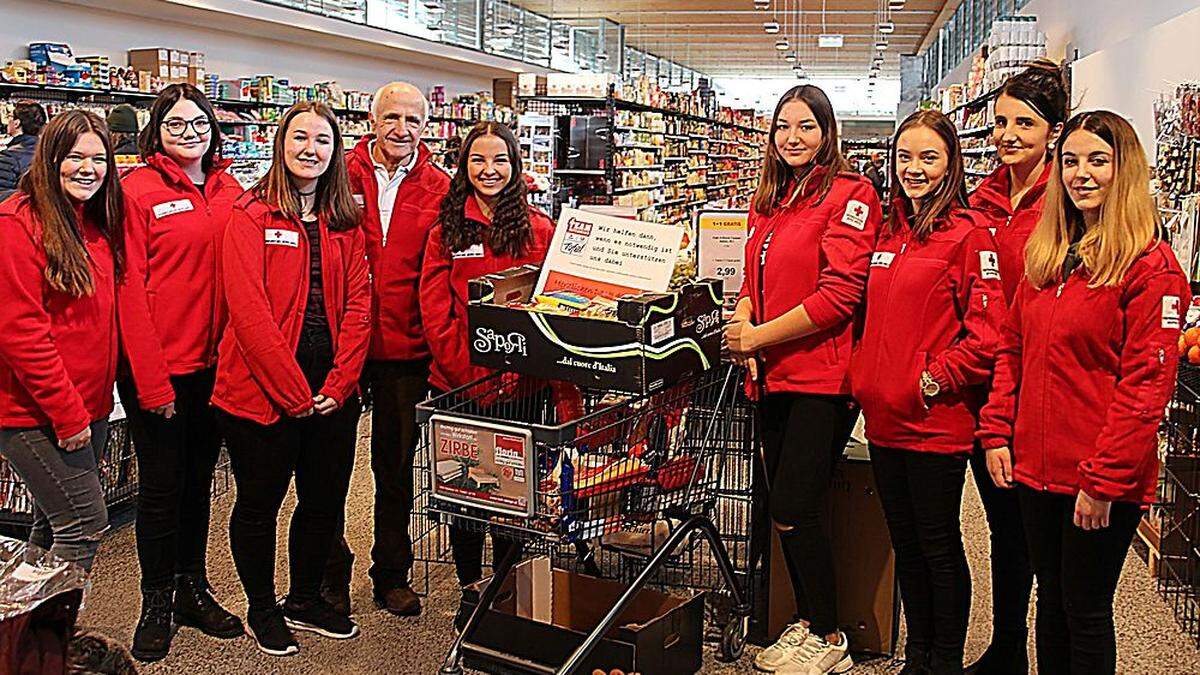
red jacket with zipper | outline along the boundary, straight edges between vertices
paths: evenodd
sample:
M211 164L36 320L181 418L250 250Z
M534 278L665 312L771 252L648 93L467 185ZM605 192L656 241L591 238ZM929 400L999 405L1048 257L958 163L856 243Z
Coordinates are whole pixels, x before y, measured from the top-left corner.
M741 297L749 297L753 305L752 321L756 326L776 318L802 304L820 330L814 334L766 348L758 354L767 391L825 394L849 394L847 375L853 343L855 316L863 301L868 266L882 216L879 200L871 182L858 174L843 173L836 176L828 193L823 199L815 192L823 174L819 171L811 178L808 191L768 216L751 210L745 254L745 273Z
M372 311L372 335L369 354L370 359L411 360L426 358L430 354L420 320L418 290L425 244L430 230L437 219L441 201L449 190L449 176L431 162L431 154L424 144L419 145L416 163L412 170L401 182L397 191L386 241L383 234L378 203L379 192L370 151L371 136L362 139L348 155L347 164L352 190L363 209L363 228L375 299Z
M1006 302L1011 303L1024 274L1025 256L1025 246L1042 213L1046 188L1051 172L1051 166L1047 164L1043 169L1038 179L1022 197L1017 207L1013 209L1009 195L1010 187L1010 174L1007 167L1002 166L981 182L970 196L970 205L989 220L988 226L996 241L1001 274Z
M219 280L219 248L235 201L244 190L225 170L231 162L219 162L208 172L202 194L176 162L160 153L146 158L146 165L133 170L121 180L125 198L125 232L126 268L118 286L118 311L122 347L136 386L140 406L148 409L171 403L175 398L169 377L198 371L215 365L217 345L227 314Z
M854 395L864 411L867 440L878 445L909 450L951 454L968 452L973 448L978 412L984 397L982 386L991 374L1002 325L1006 313L995 243L982 216L969 209L956 208L937 222L937 227L923 243L912 235L904 199L895 202L890 216L899 220L897 232L882 235L870 262L864 331L854 357L851 376ZM941 388L940 394L926 402L920 387L921 372L928 371Z
M312 392L295 357L308 295L310 255L305 226L248 191L238 199L226 230L222 252L223 286L230 317L220 343L213 404L226 412L264 425L276 422L283 413L292 417L310 408L317 393L330 397L342 404L356 391L358 378L365 360L370 333L370 289L361 228L335 232L320 223L322 280L326 311L334 347L334 365L319 392Z
M1159 241L1136 260L1118 286L1089 288L1087 271L1079 267L1063 283L1038 290L1023 280L1004 331L990 398L983 411L978 436L984 448L1010 447L1014 457L1014 480L1034 489L1073 495L1082 489L1096 499L1150 503L1154 498L1158 473L1157 430L1175 385L1181 317L1190 302L1189 284L1168 244Z
M50 425L60 440L82 432L92 422L107 418L113 407L112 392L118 356L116 316L114 258L108 243L97 228L82 216L82 209L77 211L95 292L79 297L51 289L44 275L47 264L41 224L27 195L19 193L0 204L0 327L0 428L26 428Z
M533 237L532 244L523 256L495 254L485 242L455 253L444 251L441 242L441 225L436 225L430 232L421 272L420 299L422 323L432 354L430 386L447 392L492 373L490 369L472 365L470 361L467 323L468 285L469 280L525 264L543 264L554 230L554 225L548 217L531 206L529 210ZM465 217L486 226L490 225L490 219L483 215L474 197L466 199Z

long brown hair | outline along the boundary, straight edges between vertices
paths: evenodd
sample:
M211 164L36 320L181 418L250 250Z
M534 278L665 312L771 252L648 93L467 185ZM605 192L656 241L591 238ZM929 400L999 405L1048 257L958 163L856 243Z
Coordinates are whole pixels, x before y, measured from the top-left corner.
M517 257L524 254L533 241L527 197L527 187L522 175L522 164L519 144L511 131L506 125L495 122L481 122L472 128L464 140L459 155L456 173L451 181L449 191L440 204L441 244L447 253L461 250L484 241L493 252ZM464 208L468 199L474 198L474 189L469 179L468 165L472 146L477 139L488 135L500 138L505 144L512 172L508 182L498 195L490 227L484 228L465 217Z
M82 207L86 218L100 231L109 244L118 275L122 269L123 247L123 198L105 121L93 113L85 110L69 110L54 117L42 130L28 171L19 181L19 189L28 195L42 228L42 241L47 260L44 276L53 289L77 297L93 294L95 286L75 206L62 186L61 165L82 135L93 132L102 140L107 160L105 175L100 188Z
M279 123L273 146L273 155L271 167L252 189L258 197L298 221L303 214L302 200L298 190L293 183L286 165L285 146L290 123L300 114L310 112L326 120L332 129L333 143L329 165L317 181L314 211L332 231L344 231L358 226L362 215L353 198L346 166L343 141L335 114L327 104L317 101L298 102L288 109Z
M1078 114L1068 122L1057 146L1041 219L1031 235L1025 250L1026 275L1035 287L1043 288L1058 281L1061 269L1074 235L1080 235L1078 252L1090 277L1089 287L1118 285L1137 258L1158 240L1160 231L1158 213L1149 190L1149 170L1143 147L1130 123L1110 110ZM1062 164L1065 141L1080 129L1093 133L1114 148L1114 177L1096 225L1088 231L1081 211L1075 206L1063 184Z
M832 105L824 91L814 85L799 85L789 90L781 97L774 110L766 149L763 154L763 162L760 180L752 201L753 207L759 214L771 214L781 202L788 198L794 186L795 172L778 153L775 141L779 117L784 106L793 101L803 102L809 107L822 133L822 142L800 183L801 190L806 190L809 178L814 175L812 170L820 166L826 170L816 191L822 199L829 191L838 172L849 171L849 164L841 154L837 122Z
M934 230L938 221L952 209L968 207L968 194L965 182L965 171L962 153L955 125L941 112L934 110L925 110L912 113L899 126L891 142L891 163L895 174L889 193L889 202L895 204L902 196L905 209L911 217L910 227L915 237L920 241L925 240ZM917 127L925 127L935 132L946 146L948 167L942 181L932 193L923 198L920 210L912 214L912 203L902 190L897 159L897 147L901 136L905 131ZM888 231L894 234L900 228L900 218L891 217L888 224Z

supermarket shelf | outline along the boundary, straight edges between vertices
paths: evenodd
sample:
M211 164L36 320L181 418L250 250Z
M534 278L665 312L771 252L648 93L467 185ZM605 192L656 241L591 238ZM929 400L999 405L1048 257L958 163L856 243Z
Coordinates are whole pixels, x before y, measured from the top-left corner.
M695 140L705 140L705 141L709 140L709 137L703 135L693 134L689 134L688 137Z
M664 147L657 145L633 143L631 144L620 144L618 150L631 149L640 149L662 151Z
M646 133L655 134L660 134L661 132L646 128L618 125L614 125L614 129L618 131L625 131Z
M709 174L712 175L723 175L727 174L736 173L740 170L736 169L728 169L726 170L710 171Z
M686 140L689 138L687 135L675 134L668 133L664 134L665 138L673 140Z
M969 148L961 150L964 156L988 156L996 151L990 147L984 147L982 148Z
M709 159L738 159L738 155L728 154L711 154Z
M984 126L960 131L957 135L961 138L983 137L989 135L992 130L992 128L988 126Z
M687 198L679 198L660 203L658 206L664 207L671 206L679 204L683 204L687 202Z
M695 171L708 170L711 165L708 164L701 165L692 167L688 167L688 171Z
M986 171L981 171L973 169L966 169L964 173L968 176L985 177L990 176L992 172Z
M689 151L688 151L690 155L709 155L708 151L704 150L695 150L689 149Z
M560 175L588 175L601 176L606 175L606 171L602 169L555 169L555 174Z
M722 189L736 186L736 181L730 182L722 184L708 187L709 189L714 190Z
M647 191L657 189L664 187L664 183L658 183L653 185L617 188L612 189L612 194L625 194L640 191Z
M618 166L613 168L619 171L628 171L651 170L660 170L664 169L664 165L661 164L657 165L635 166Z
M703 204L709 201L706 197L705 199L690 201L687 204L687 206L694 206Z
M683 183L688 180L687 175L682 177L674 178L669 178L664 180L664 184L672 184Z
M715 119L678 111L620 99L613 97L611 101L614 107L618 109L646 112L656 112L666 115L693 121L714 124L729 128L739 129L753 133L766 134L767 130L731 122ZM544 96L519 97L523 100L545 102L563 105L579 105L584 106L607 107L610 99L603 97L567 97L543 95Z
M671 162L685 161L688 159L687 156L676 156L672 157L664 157L663 159L664 163Z

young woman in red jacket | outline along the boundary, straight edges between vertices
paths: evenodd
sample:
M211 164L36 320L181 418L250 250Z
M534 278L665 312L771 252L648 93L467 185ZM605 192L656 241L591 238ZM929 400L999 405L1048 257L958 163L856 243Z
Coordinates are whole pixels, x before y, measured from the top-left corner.
M834 561L824 522L833 467L844 451L858 413L849 395L847 374L854 333L854 316L861 306L870 258L881 217L880 204L872 183L851 171L839 151L837 124L830 102L821 89L806 85L788 91L776 106L763 171L750 216L746 256L745 285L725 335L731 353L750 368L751 387L759 389L769 517L779 533L797 607L796 617L777 642L756 657L755 667L766 672L844 672L852 666L845 635L839 632ZM755 515L761 532L768 514Z
M970 196L970 204L987 218L995 238L1006 303L1011 303L1024 273L1024 247L1041 214L1053 156L1053 146L1069 114L1068 96L1060 69L1050 62L1037 62L1005 82L996 93L992 138L1002 165L982 182ZM976 448L970 459L971 468L985 511L990 532L992 595L992 641L982 657L966 670L974 675L1008 675L1028 673L1029 667L1027 644L1027 622L1033 575L1015 492L996 488L988 474L984 450Z
M853 360L851 377L855 399L862 405L874 475L896 555L895 567L908 628L905 673L961 673L971 597L971 581L961 535L960 508L968 456L973 448L978 413L991 372L1005 310L996 246L983 218L968 208L962 156L954 124L938 111L920 111L903 121L893 139L892 164L895 168L890 217L871 259L863 334Z
M555 228L549 218L528 204L518 142L507 126L489 121L475 126L464 140L456 172L441 206L439 217L426 243L419 288L421 321L432 356L429 385L437 395L466 385L492 371L470 364L467 318L468 280L525 264L542 264ZM484 536L480 531L451 526L449 535L459 584L464 587L482 578ZM492 536L494 559L502 559L513 544L505 538ZM460 629L469 617L463 602L454 621Z
M1129 123L1114 113L1103 111L1078 115L1067 124L1056 154L1043 217L1030 238L1025 257L1026 276L1017 293L998 356L993 389L978 432L995 485L1016 490L1038 586L1036 631L1038 668L1043 672L1103 674L1116 672L1116 652L1112 608L1115 588L1144 505L1153 502L1158 474L1157 430L1175 382L1181 316L1190 301L1188 282L1168 245L1159 239L1159 218L1149 190L1149 173L1143 148Z
M131 654L143 661L159 660L169 652L172 620L220 638L239 637L243 632L241 621L214 601L206 577L206 553L209 525L210 484L220 448L213 408L209 405L214 383L217 343L226 315L219 287L219 247L234 201L244 190L225 170L230 162L220 159L221 136L212 106L199 90L185 83L168 86L155 101L140 141L145 164L124 177L127 270L117 288L121 340L130 375L117 385L128 416L138 461L139 483L136 534L142 577L142 612L134 634Z
M30 543L89 570L107 524L107 513L96 462L106 442L118 353L114 287L122 264L122 200L104 121L92 113L76 110L57 114L43 130L30 167L18 185L18 192L0 205L0 324L5 328L0 344L0 454L23 480L35 504Z
M319 593L323 572L345 504L353 464L360 407L357 384L370 340L370 290L360 215L349 188L341 137L333 111L325 103L303 102L290 107L279 124L272 165L263 180L237 200L225 234L221 259L229 322L221 341L213 400L229 451L238 492L230 522L231 552L249 601L248 622L261 651L280 657L298 652L291 628L338 639L355 638L359 629L350 618L337 612ZM298 504L291 520L289 542L290 590L284 602L276 604L274 577L277 518L294 474Z

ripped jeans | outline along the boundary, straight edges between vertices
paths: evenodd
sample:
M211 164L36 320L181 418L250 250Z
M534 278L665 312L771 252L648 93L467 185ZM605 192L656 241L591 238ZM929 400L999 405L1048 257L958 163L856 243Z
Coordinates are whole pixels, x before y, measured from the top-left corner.
M57 438L49 427L0 430L0 455L9 463L25 484L33 501L34 516L29 543L49 551L61 559L77 563L89 571L102 538L108 526L108 516L97 467L98 459L107 439L108 423L106 419L91 423L91 447L69 453L58 446Z

